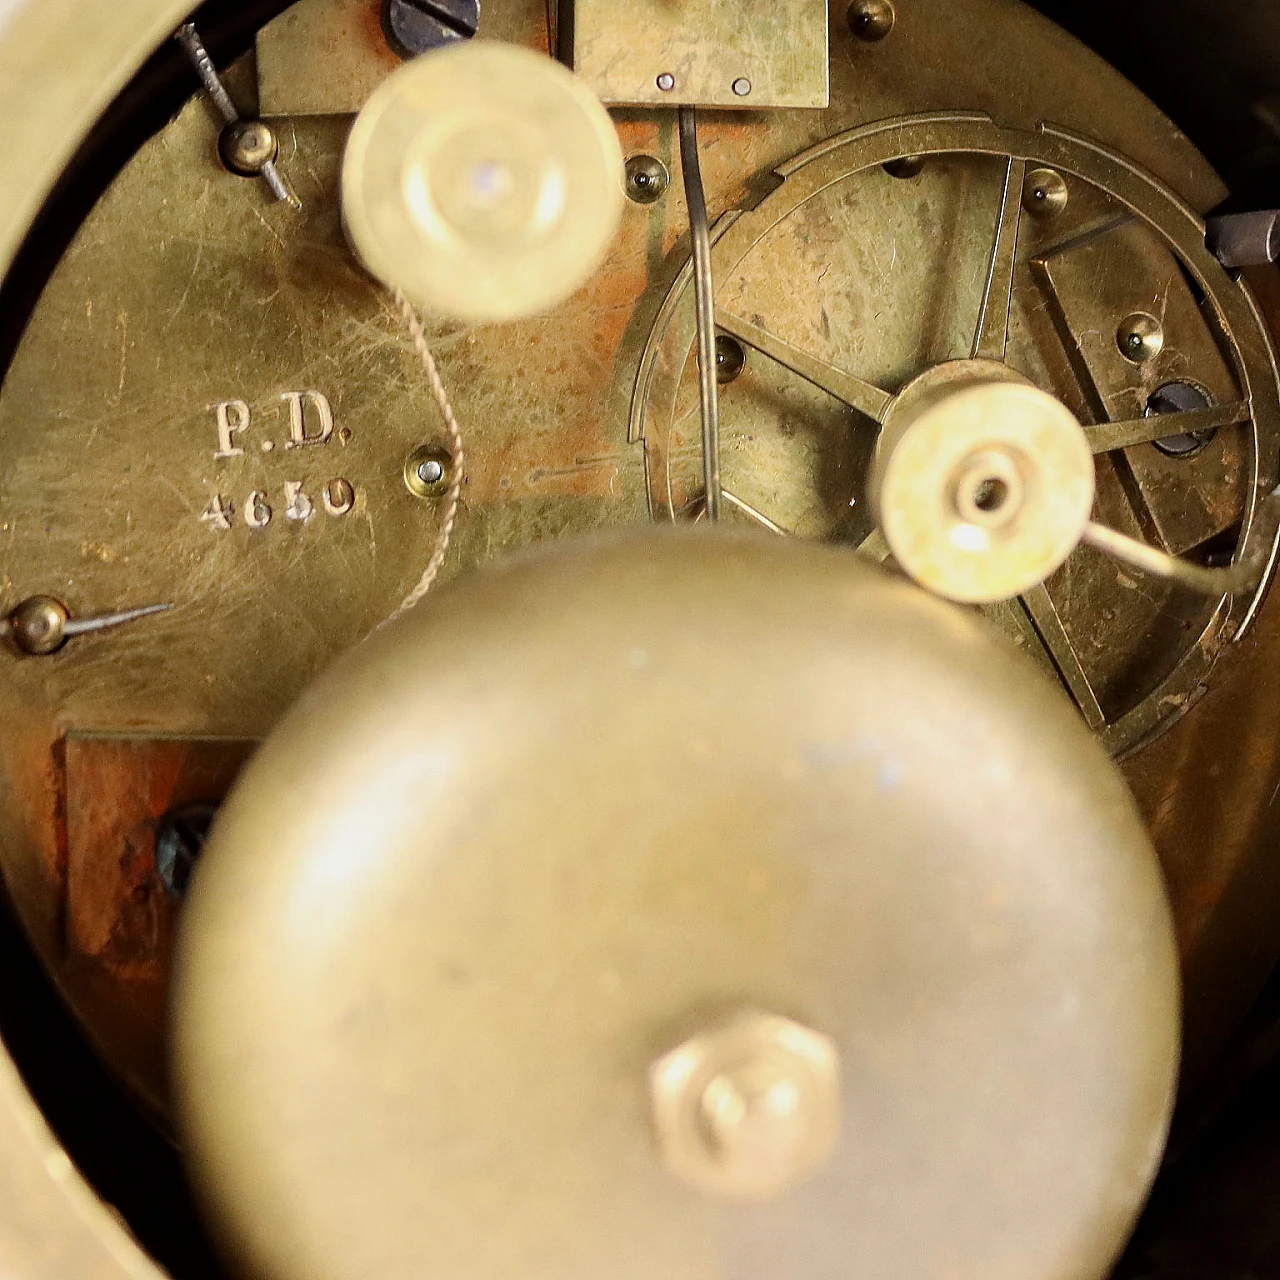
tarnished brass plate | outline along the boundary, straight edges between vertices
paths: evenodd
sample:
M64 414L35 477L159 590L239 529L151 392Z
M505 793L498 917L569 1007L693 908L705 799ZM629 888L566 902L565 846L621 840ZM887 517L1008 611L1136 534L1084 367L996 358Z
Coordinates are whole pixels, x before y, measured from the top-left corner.
M338 173L350 121L325 113L277 120L281 167L304 205L296 212L218 165L216 123L196 100L134 156L86 222L38 302L0 396L0 609L53 590L78 616L161 601L175 607L128 628L82 638L48 659L6 659L0 695L0 854L6 885L42 957L99 1046L124 1074L94 991L111 973L85 974L66 954L67 882L58 748L67 733L262 737L322 669L391 614L420 576L439 530L439 504L405 484L407 460L443 444L443 427L392 305L353 259L340 224ZM688 257L686 212L678 178L658 201L627 205L615 251L596 279L556 312L508 327L431 326L429 334L467 439L467 483L446 577L529 543L667 514L656 436L628 438L627 409L656 316ZM1031 130L1044 118L1124 153L1201 211L1221 202L1222 186L1185 137L1122 78L1030 9L1004 0L911 0L886 39L870 44L833 23L829 110L707 115L700 125L712 211L753 209L790 159L876 120L964 106ZM964 291L985 276L1006 164L995 157L929 169L912 183L889 178L800 258L777 255L762 274L793 309L810 305L816 280L833 325L827 362L882 344L875 369L912 371L916 355L971 337L976 297ZM811 463L833 490L864 472L874 441L837 402L754 354L723 404L753 495L778 485L811 517L793 531L838 537L859 532L863 508L845 506L839 528L813 498ZM1160 773L1148 789L1150 813L1184 815L1161 828L1161 857L1178 870L1179 916L1188 948L1202 941L1204 875L1221 889L1250 844L1249 822L1215 809L1185 816ZM1142 631L1141 606L1161 615L1166 603L1125 587L1118 619L1073 604L1073 592L1039 604L1039 626L1065 623L1092 668L1073 676L1083 704L1100 684L1114 633ZM671 112L658 109L616 113L624 151L680 169ZM484 0L480 31L546 49L545 0ZM1222 716L1208 720L1220 767L1250 781L1229 812L1253 816L1275 787L1269 762L1234 769L1235 752L1256 749L1225 730ZM295 88L334 86L323 41L356 42L354 26L324 37L320 0L305 0L319 45L297 47ZM841 278L842 255L869 243L870 228L880 228L864 264L882 284L863 316ZM1161 758L1172 777L1185 768L1194 731ZM1201 684L1166 691L1175 714L1199 698ZM1032 218L1023 218L1024 254L1052 247L1052 231L1032 240ZM968 203L953 224L947 202L968 184ZM24 171L45 175L49 139ZM822 336L821 307L797 316ZM697 459L685 440L673 476ZM9 214L36 199L29 191L3 206ZM841 451L821 447L829 428ZM163 1097L157 1077L142 1092Z
M654 0L635 0L620 11L617 0L574 0L574 68L608 105L694 105L727 108L826 108L830 95L828 71L828 0Z

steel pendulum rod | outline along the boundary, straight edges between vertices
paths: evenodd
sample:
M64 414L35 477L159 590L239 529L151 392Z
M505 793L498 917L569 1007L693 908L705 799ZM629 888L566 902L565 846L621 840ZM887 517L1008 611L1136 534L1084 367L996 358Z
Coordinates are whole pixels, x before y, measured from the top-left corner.
M679 129L683 177L691 230L697 322L697 343L702 425L702 445L706 499L706 518L713 523L720 519L722 500L719 430L719 408L716 351L715 294L712 266L710 227L698 149L696 113L693 107L681 107L679 111Z
M194 24L186 22L175 32L174 38L183 49L213 104L228 126L238 124L242 117L226 89ZM280 173L274 159L266 159L257 166L256 170L277 200L297 207L299 202Z

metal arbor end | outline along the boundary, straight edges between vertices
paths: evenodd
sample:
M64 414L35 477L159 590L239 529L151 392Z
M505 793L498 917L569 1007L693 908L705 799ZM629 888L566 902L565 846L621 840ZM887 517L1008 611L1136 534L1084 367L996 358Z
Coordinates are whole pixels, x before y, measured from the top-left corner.
M373 275L427 313L467 322L507 322L555 307L579 289L603 263L621 220L626 198L620 178L624 163L616 128L596 97L566 67L522 48L488 41L459 43L412 60L388 77L358 115L346 152L341 181L344 221L352 247Z

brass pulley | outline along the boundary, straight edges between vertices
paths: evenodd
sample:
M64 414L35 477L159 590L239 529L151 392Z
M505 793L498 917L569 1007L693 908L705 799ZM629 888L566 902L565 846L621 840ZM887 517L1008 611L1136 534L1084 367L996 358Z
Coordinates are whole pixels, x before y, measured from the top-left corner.
M250 766L214 831L187 907L177 978L176 1065L180 1122L194 1173L237 1257L267 1280L726 1277L768 1266L798 1280L833 1273L1023 1280L1103 1276L1144 1196L1169 1115L1178 1043L1177 970L1162 883L1143 827L1117 771L1051 686L975 621L838 549L687 531L552 550L456 585L349 657L309 694Z
M623 208L622 156L615 128L597 98L564 67L531 51L490 41L474 41L412 60L386 79L356 119L341 174L344 223L353 247L375 276L429 312L471 322L503 321L556 307L600 268L616 233Z
M1010 599L1046 581L1080 545L1095 498L1094 460L1078 422L1064 405L1006 367L993 361L971 360L937 366L914 381L896 399L886 415L873 462L869 486L880 529L898 565L915 581L946 598L968 603L989 603Z

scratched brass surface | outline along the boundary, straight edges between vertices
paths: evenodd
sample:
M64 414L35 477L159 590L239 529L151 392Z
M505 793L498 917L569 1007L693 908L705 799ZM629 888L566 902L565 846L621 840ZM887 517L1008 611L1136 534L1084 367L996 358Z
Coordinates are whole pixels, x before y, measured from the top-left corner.
M437 509L405 489L402 466L413 448L442 441L432 404L389 305L353 264L339 229L336 176L348 119L331 115L281 120L281 165L305 203L301 215L267 203L260 188L218 168L211 117L195 102L127 167L85 226L40 303L0 398L0 606L50 590L79 612L166 601L172 613L74 643L52 659L11 661L0 686L0 864L39 950L100 1043L109 1049L111 1010L67 965L63 927L68 855L60 825L65 786L60 743L67 732L262 737L311 679L394 608L429 556ZM649 518L644 446L627 435L632 388L660 306L687 258L685 210L678 183L655 205L629 207L615 252L599 278L556 313L501 330L441 329L432 335L472 448L462 527L448 571L455 574L525 542ZM945 110L985 111L1008 127L1034 128L1042 118L1097 138L1151 170L1197 211L1214 206L1224 193L1214 175L1167 119L1098 60L1014 0L901 2L893 34L877 45L856 41L833 5L830 109L705 118L704 165L713 211L753 207L775 184L778 167L826 139L878 119ZM891 306L944 334L935 291L946 291L930 223L906 218L915 288L894 294ZM655 154L678 171L671 116L637 110L616 115L627 152ZM490 0L485 13L545 48L543 0ZM828 401L802 392L787 414L803 438L834 416ZM161 1081L109 1055L152 1105L163 1105ZM982 162L975 164L972 235L981 223ZM327 438L289 450L296 406L301 436ZM215 404L221 404L231 449L221 449ZM801 300L821 267L790 283ZM865 224L853 221L846 238L862 244ZM1172 852L1195 860L1168 831ZM781 456L761 463L786 475Z
M625 21L620 21L617 0L574 0L573 68L606 104L665 106L686 105L740 109L819 108L829 105L828 48L828 0L776 0L746 9L736 0L686 0L674 5L667 0L630 0Z
M37 836L38 862L10 867L10 885L53 952L64 857L53 816L59 784L53 742L66 729L259 738L332 656L351 646L392 612L422 572L437 533L438 505L408 491L404 460L419 445L443 443L443 429L390 300L356 267L342 239L336 193L345 119L299 119L284 135L290 178L305 202L302 215L262 203L252 184L228 180L213 160L214 125L198 101L139 156L96 210L56 275L9 374L0 415L0 597L22 600L43 584L77 613L99 613L113 601L172 601L167 627L139 624L73 642L45 665L13 662L0 694L7 785L2 825L8 848ZM464 517L447 572L456 573L510 545L644 517L641 450L613 437L603 402L623 318L615 302L646 246L635 222L611 275L602 277L557 317L499 329L433 334L471 449ZM211 404L233 401L222 425ZM25 802L42 793L34 824ZM291 448L295 431L319 442ZM73 376L66 375L68 347L77 353Z

